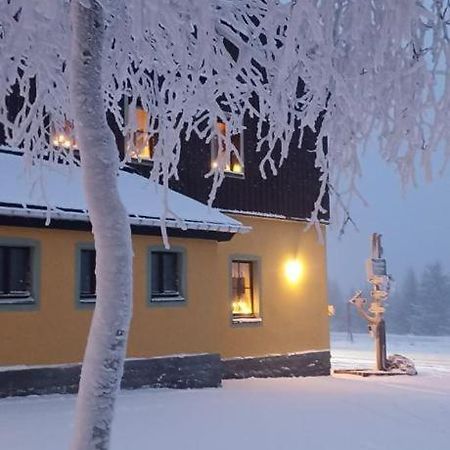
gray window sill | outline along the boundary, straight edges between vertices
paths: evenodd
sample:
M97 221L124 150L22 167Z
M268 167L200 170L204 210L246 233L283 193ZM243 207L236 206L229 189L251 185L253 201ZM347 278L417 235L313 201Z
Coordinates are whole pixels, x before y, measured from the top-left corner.
M260 323L262 322L262 318L260 317L243 317L239 318L232 318L232 323L235 324L241 324L250 323L248 324L255 323Z
M232 178L243 179L245 179L245 173L243 172L236 172L224 170L224 176Z
M12 305L26 305L35 304L35 299L32 297L24 297L4 296L0 296L0 306L3 305L9 306Z
M146 166L150 166L154 164L154 163L153 159L149 159L141 158L143 159L135 158L131 158L129 162L132 164Z
M185 298L181 296L172 296L168 297L152 297L151 300L152 303L156 303L175 302L184 302L185 300Z
M96 297L87 297L85 298L79 298L79 303L82 304L95 304L96 302Z

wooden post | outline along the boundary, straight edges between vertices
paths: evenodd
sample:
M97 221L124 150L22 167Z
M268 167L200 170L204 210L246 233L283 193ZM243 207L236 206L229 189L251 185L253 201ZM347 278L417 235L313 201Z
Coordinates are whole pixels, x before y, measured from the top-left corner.
M377 280L378 276L381 276L381 273L375 273L371 281L369 279L373 286L371 293L372 299L372 309L374 313L374 332L377 370L383 371L387 369L386 364L386 331L384 317L384 307L382 303L385 297L382 295L384 294L383 287ZM381 244L381 234L374 233L372 236L372 260L382 261L383 252Z
M347 313L346 321L347 329L347 336L351 343L353 343L353 337L352 328L350 303L347 303L346 313Z
M376 325L375 334L376 360L377 370L384 371L387 369L386 365L386 361L387 357L386 354L386 339L385 322L382 317Z
M367 308L365 307L366 301L362 296L362 291L358 291L348 302L355 305L359 314L368 322L369 329L375 341L376 365L376 369L380 371L384 371L388 370L387 364L386 347L386 333L384 317L384 313L385 309L384 302L388 297L390 277L387 273L386 264L386 260L382 258L383 254L381 243L381 234L373 233L371 241L371 257L366 261L367 278L372 286L371 295L371 305Z

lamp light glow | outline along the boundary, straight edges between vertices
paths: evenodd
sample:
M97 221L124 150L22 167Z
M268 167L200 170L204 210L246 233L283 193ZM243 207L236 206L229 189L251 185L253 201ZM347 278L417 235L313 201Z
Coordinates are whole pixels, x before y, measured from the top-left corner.
M285 265L284 270L286 278L289 282L289 283L294 284L298 283L302 276L303 270L302 264L298 260L294 259L287 261Z

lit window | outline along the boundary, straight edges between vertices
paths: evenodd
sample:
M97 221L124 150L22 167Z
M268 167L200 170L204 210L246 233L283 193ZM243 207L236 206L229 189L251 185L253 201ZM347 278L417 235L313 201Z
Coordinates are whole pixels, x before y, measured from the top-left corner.
M70 150L77 149L76 141L74 135L74 127L72 122L66 120L63 127L59 129L52 127L51 138L52 145L57 148Z
M184 301L183 274L182 265L183 267L183 253L175 251L151 251L150 269L151 273L151 302L172 301Z
M255 261L232 261L231 273L232 281L232 312L233 318L255 318L258 312L257 309L255 291Z
M135 120L136 130L131 134L132 138L128 141L128 152L133 160L141 162L151 161L154 155L154 150L158 140L158 134L156 133L151 134L148 130L149 126L149 113L139 106L134 110L135 116Z
M237 134L230 136L230 140L234 147L227 154L226 141L228 132L226 124L220 121L217 121L216 126L216 132L211 143L211 163L213 168L216 168L223 164L225 174L231 174L240 176L244 176L244 170L242 136L241 134Z
M0 304L13 304L34 303L32 288L32 248L23 246L0 246Z
M94 249L80 249L79 260L79 301L82 303L90 303L95 302L96 296L96 277L95 272L96 262L96 253Z

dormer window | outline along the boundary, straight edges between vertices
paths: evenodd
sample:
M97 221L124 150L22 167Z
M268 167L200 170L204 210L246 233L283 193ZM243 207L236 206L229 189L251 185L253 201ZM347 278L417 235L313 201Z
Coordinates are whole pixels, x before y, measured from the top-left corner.
M158 133L149 133L149 113L141 107L136 107L128 112L135 115L134 120L135 130L131 132L127 145L128 146L127 150L130 155L132 160L139 163L144 162L149 162L153 159L155 147L158 141Z
M230 175L242 177L244 176L243 140L241 134L236 134L229 136L232 146L227 153L227 145L228 133L227 124L219 120L216 123L216 132L211 142L211 164L213 169L223 165L225 175Z
M52 127L51 136L51 141L52 145L56 148L68 150L76 150L77 146L76 141L74 135L74 126L72 122L67 119L64 123L63 127L59 128L55 126Z

